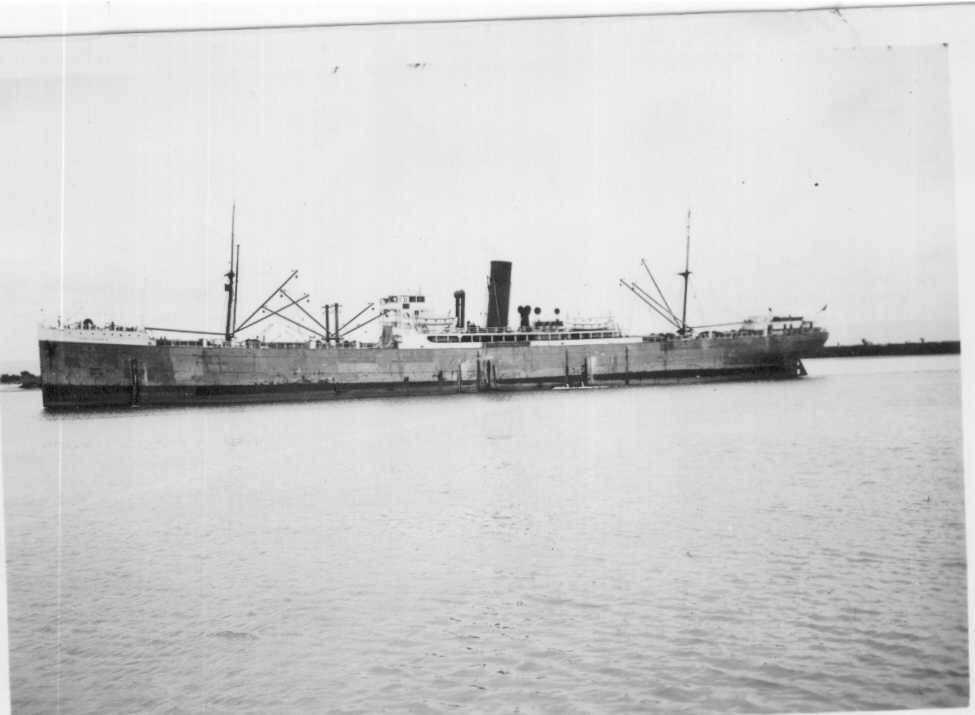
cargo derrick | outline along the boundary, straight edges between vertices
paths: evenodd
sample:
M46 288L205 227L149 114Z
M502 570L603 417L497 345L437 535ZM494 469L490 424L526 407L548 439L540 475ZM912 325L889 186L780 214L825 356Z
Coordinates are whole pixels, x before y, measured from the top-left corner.
M631 281L619 281L666 322L669 331L642 335L625 335L611 318L567 317L556 307L546 316L540 306L520 305L518 327L508 327L511 275L510 261L492 261L488 280L486 318L483 326L468 320L465 290L455 290L453 312L442 315L428 311L426 297L418 290L388 294L379 300L376 315L360 320L376 304L370 303L342 324L337 301L324 307L324 323L305 308L310 295L293 296L285 288L299 274L295 270L242 321L236 321L241 251L234 238L235 207L232 213L230 264L226 277L227 303L224 330L100 327L87 320L71 325L40 329L39 339L44 407L56 409L144 405L180 405L319 400L352 397L461 393L497 390L560 389L723 380L794 378L806 374L800 358L818 350L827 341L827 332L801 316L765 316L732 323L692 327L687 322L687 287L690 274L688 233L681 314L678 318L645 261L641 262L657 294ZM294 342L271 342L241 335L273 317L301 329L308 339ZM350 339L357 331L381 319L379 341L363 342Z

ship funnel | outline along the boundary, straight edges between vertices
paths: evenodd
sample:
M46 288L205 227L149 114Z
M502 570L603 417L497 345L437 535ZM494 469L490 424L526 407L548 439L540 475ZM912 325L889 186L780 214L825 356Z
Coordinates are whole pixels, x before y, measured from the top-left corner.
M454 292L455 306L456 327L460 329L464 328L465 324L465 290L458 290Z
M488 301L487 328L506 328L508 321L508 311L510 291L511 262L505 261L492 261L490 277L488 287Z

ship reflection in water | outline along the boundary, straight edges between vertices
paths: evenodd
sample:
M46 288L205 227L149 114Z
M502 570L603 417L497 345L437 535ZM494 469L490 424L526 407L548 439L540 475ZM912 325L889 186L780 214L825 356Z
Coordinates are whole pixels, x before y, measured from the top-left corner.
M810 378L792 382L726 383L649 389L384 400L214 408L55 414L41 411L35 394L2 393L12 709L16 712L230 712L421 711L775 712L963 705L968 699L966 580L958 357L810 360Z

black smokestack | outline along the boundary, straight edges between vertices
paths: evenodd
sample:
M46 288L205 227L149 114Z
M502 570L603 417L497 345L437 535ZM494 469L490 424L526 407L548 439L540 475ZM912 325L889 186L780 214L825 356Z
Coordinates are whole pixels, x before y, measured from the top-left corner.
M455 304L456 327L461 329L464 328L465 322L465 290L458 290L454 292Z
M491 261L491 272L488 287L488 301L487 328L507 328L510 290L511 262L505 261Z

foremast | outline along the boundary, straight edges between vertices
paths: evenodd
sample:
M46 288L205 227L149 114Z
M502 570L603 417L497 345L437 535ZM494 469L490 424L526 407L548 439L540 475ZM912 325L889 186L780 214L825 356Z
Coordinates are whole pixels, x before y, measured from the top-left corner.
M237 289L239 280L239 245L235 245L235 203L232 208L229 268L225 275L227 282L224 287L227 294L227 300L226 319L224 335L225 339L228 343L233 340L236 330Z

